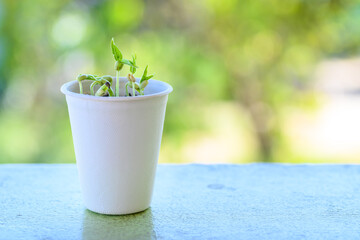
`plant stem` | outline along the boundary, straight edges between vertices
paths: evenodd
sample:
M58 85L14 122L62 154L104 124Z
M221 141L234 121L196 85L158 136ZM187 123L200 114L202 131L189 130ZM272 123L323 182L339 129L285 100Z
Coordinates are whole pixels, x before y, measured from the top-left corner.
M83 90L82 83L83 82L79 81L79 88L80 94L83 94Z
M129 96L128 86L129 82L128 83L127 82L125 86L126 92L126 97Z
M136 83L132 82L133 96L135 96L135 84Z
M118 97L120 96L119 91L120 91L119 86L119 77L120 71L116 71L116 85L115 92L115 96Z
M110 87L108 90L110 98L111 97L115 96L114 95L112 88Z
M91 84L90 89L91 95L95 95L94 92L94 86L99 83L95 81Z

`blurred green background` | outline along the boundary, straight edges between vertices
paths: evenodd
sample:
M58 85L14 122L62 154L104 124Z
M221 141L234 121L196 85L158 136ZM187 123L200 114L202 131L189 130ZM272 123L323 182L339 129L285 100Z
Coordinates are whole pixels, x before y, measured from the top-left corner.
M156 79L168 82L174 87L174 91L169 97L160 157L160 162L182 163L189 162L211 163L278 162L358 162L360 154L360 101L358 95L360 87L360 1L352 0L220 0L201 0L197 1L181 0L126 1L104 0L53 1L41 0L2 0L0 4L0 163L44 163L75 162L72 139L65 98L58 90L63 83L74 79L79 73L110 74L114 76L112 56L109 43L113 36L127 59L136 52L141 68L149 63L149 73L156 73ZM142 69L135 76L141 75Z

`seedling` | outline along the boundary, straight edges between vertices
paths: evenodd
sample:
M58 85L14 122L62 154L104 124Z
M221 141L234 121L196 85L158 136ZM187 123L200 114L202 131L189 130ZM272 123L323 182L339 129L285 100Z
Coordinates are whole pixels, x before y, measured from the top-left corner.
M127 75L128 81L125 86L126 96L130 96L128 87L132 89L132 94L131 96L135 97L137 91L140 95L144 95L144 89L148 84L148 80L152 78L155 75L147 75L148 65L144 70L143 74L139 83L136 80L134 76L138 67L136 64L136 55L133 55L131 60L124 59L122 54L118 47L116 46L113 37L111 43L111 48L115 61L114 67L116 72L115 93L111 87L113 79L110 75L99 76L90 74L81 74L76 78L79 83L79 90L80 94L84 94L82 83L83 80L89 80L93 81L90 86L90 95L108 97L106 96L115 97L120 97L120 84L119 80L120 76L120 72L123 68L125 64L130 67L130 73ZM96 85L100 85L100 88L94 93L94 88Z

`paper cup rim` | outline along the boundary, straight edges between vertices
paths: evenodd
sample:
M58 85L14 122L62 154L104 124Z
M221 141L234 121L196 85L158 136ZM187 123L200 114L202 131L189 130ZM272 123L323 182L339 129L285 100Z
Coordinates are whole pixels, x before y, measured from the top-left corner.
M162 96L167 95L173 91L173 89L171 85L165 82L157 80L151 79L150 81L149 79L149 84L159 84L164 86L165 90L155 93L144 95L137 96L133 97L104 97L82 94L70 91L69 88L71 86L79 83L76 80L65 83L61 86L61 92L65 95L70 96L81 99L95 101L117 102L134 101L144 100L152 98L154 98ZM123 77L121 77L121 79L126 79ZM135 79L139 80L138 78Z

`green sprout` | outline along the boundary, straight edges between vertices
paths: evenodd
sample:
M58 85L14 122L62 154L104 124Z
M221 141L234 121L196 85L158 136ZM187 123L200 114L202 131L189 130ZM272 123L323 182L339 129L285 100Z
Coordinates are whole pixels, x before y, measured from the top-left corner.
M111 88L110 85L111 84L107 81L104 85L101 86L95 94L95 96L105 96L107 95L107 91Z
M116 62L115 63L116 79L115 96L119 97L119 79L120 71L123 67L123 63L121 62L122 58L122 54L121 52L115 44L114 41L114 40L112 37L111 44L112 52Z
M126 92L126 96L129 96L128 87L132 88L133 92L132 90L132 96L135 96L135 90L139 91L139 85L136 81L135 76L134 78L133 74L129 73L127 77L128 79L128 81L126 85L125 86Z
M144 90L145 88L148 84L148 80L152 78L154 75L155 74L147 75L148 64L144 70L144 71L139 83L136 82L132 72L128 74L128 82L125 86L126 90L126 96L129 96L128 87L131 88L132 88L133 92L132 96L135 96L135 90L139 92L140 95L144 95Z
M119 97L120 96L119 83L120 70L123 68L124 64L130 66L130 69L136 69L137 67L135 64L135 60L133 57L133 61L130 61L126 59L123 59L123 56L121 52L117 46L116 46L113 38L112 37L111 43L111 47L112 51L115 61L116 80L115 95L115 96Z
M79 85L79 93L84 94L82 83L82 81L87 80L93 81L90 86L90 95L101 96L120 97L120 72L123 68L125 64L130 67L130 72L127 77L128 81L125 86L126 96L130 96L129 93L128 88L132 88L132 96L136 96L136 90L140 95L144 95L144 89L148 84L148 80L155 75L147 75L148 66L147 65L139 83L137 82L134 76L138 67L136 64L136 55L133 55L131 60L124 59L122 54L118 47L116 46L113 37L111 40L111 48L115 61L115 66L114 66L116 73L115 94L111 86L113 82L113 77L109 75L100 76L89 74L80 74L77 78ZM94 89L96 85L100 85L99 89L95 93Z
M96 76L95 75L87 74L79 74L77 78L77 79L79 83L79 90L80 94L83 94L83 90L82 83L83 80L95 80L96 78Z
M126 96L128 96L128 87L132 88L133 90L132 96L135 96L135 89L137 85L138 89L137 89L138 91L139 87L133 74L135 74L136 70L136 68L134 67L130 67L130 72L132 72L128 74L128 78L129 82L125 85L126 91ZM132 61L129 62L135 66L136 66L136 55L133 55L132 57Z
M109 96L114 96L114 95L113 91L111 87L112 81L113 80L111 76L109 75L104 75L106 76L98 77L94 81L90 86L90 94L93 95L100 96L95 94L94 93L94 89L95 85L99 85L103 86L107 83L109 83L109 86L107 90L109 94ZM107 94L105 93L104 93L105 95Z
M144 70L143 74L140 81L140 95L144 95L144 90L145 88L148 84L148 80L152 78L153 76L154 78L154 74L148 75L147 74L148 64Z

